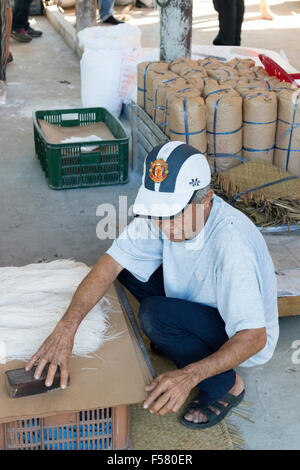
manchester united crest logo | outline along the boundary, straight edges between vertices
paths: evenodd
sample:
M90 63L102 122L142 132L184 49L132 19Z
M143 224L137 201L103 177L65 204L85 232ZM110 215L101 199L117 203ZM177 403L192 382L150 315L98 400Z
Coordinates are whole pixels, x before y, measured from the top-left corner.
M168 172L168 165L164 160L158 159L153 162L151 162L151 165L149 170L150 178L156 183L160 183L166 179Z

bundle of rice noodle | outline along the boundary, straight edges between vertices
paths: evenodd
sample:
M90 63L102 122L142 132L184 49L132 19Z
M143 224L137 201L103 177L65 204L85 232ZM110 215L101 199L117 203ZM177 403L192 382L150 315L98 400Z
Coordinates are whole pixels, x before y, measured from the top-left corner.
M152 116L153 110L153 80L158 78L162 81L163 81L165 73L165 71L157 70L150 70L147 72L146 85L147 89L146 98L146 102L145 111L151 116Z
M288 224L295 224L300 223L300 179L295 177L281 169L266 162L257 160L242 164L227 171L214 176L213 181L214 192L243 212L257 225L265 227Z
M227 66L232 67L238 70L250 69L251 68L255 66L255 62L251 59L245 59L235 58L225 63Z
M174 65L186 62L191 62L189 61L193 60L187 57L180 57L175 59L169 63L169 68Z
M204 97L209 91L212 91L212 88L215 89L219 87L219 85L217 81L211 78L210 78L207 77L203 78L204 88L203 93Z
M232 59L226 62L226 66L227 65L233 68L236 68L237 66L241 61L241 59L235 58L233 59Z
M75 291L86 275L90 272L90 268L84 264L69 260L57 260L48 263L44 262L20 267L0 267L0 339L1 343L0 356L0 362L4 363L13 360L28 360L38 349L53 330L68 308ZM109 321L109 314L114 308L107 297L103 297L88 314L81 323L76 333L73 350L73 354L79 356L89 356L100 347L103 342L109 339L113 339L115 335L108 331Z
M242 97L244 97L250 94L259 94L264 93L268 91L266 87L263 87L250 84L238 83L235 89Z
M214 80L213 82L211 81L207 83L208 80L206 80L206 82L204 90L204 97L206 100L209 96L217 94L221 94L225 92L233 91L234 92L233 88L230 86L222 86L218 84L219 83Z
M251 68L255 66L255 61L252 59L238 59L238 61L235 67L233 67L240 71L246 68L250 69Z
M204 101L202 97L187 92L185 93L174 94L169 101L169 123L168 128L170 136L170 140L178 140L191 145L198 149L201 153L205 154L207 145L206 140L206 109Z
M276 137L274 159L274 164L279 167L289 172L294 175L300 176L300 89L295 90L283 90L278 93L278 119Z
M199 65L193 66L184 64L181 69L179 73L179 75L183 76L184 78L187 74L192 73L198 73L198 75L203 77L207 77L207 72L204 67L203 67Z
M241 78L238 76L234 77L228 77L224 79L218 81L221 86L230 87L232 87L234 90L238 84L243 84L247 85L248 84L248 80L246 77L242 78Z
M216 68L206 68L208 76L213 79L220 80L230 77L237 77L238 75L237 71L235 69L228 67L224 65L224 66Z
M281 81L276 77L269 77L268 80L269 85L273 91L277 92L276 93L281 91L282 90L289 90L289 89L293 90L297 90L297 87L291 83L287 82Z
M205 68L213 66L221 67L224 63L223 61L219 61L217 58L208 56L203 59L199 59L198 62L198 64ZM228 64L227 62L226 65Z
M187 67L191 68L196 67L198 66L198 62L195 60L183 57L181 58L176 59L169 64L169 70L170 70L175 73L180 74L182 70L183 70Z
M243 101L243 157L247 160L263 160L273 164L274 143L275 141L277 114L277 98L275 93L266 90L264 93L251 93L246 96Z
M248 81L248 85L257 87L264 88L268 89L270 91L272 90L271 85L268 79L266 78L256 78L252 79L249 79Z
M249 79L253 79L257 78L257 77L253 71L251 69L245 68L246 69L242 69L238 70L239 76L242 77L247 77Z
M168 71L164 72L160 72L152 71L149 72L149 94L148 92L147 97L146 106L146 110L153 119L154 115L155 106L157 106L157 97L158 89L161 83L165 83L169 80L176 81L178 75L168 70Z
M153 119L156 124L165 132L166 127L167 123L167 98L171 91L175 92L176 91L185 89L190 87L186 80L178 76L174 78L168 79L158 84L155 89L153 105Z
M217 172L224 171L232 167L240 164L242 160L242 99L236 91L231 88L223 90L220 86L220 89L212 91L206 94L207 128L208 159L212 172Z
M147 94L148 90L147 75L150 70L163 71L161 72L168 70L168 62L159 61L153 62L145 61L138 64L137 69L137 85L138 89L137 100L138 105L145 109L146 107Z
M188 83L200 91L200 93L202 93L204 89L204 85L205 81L204 77L203 77L197 72L190 72L185 75L184 76L184 77Z
M170 136L170 116L171 110L170 105L174 97L178 97L194 99L198 97L200 97L200 91L195 88L191 86L187 86L186 88L182 89L170 89L167 94L166 105L166 120L165 133L169 138ZM201 130L202 128L200 130L197 123L195 123L195 126L197 126L197 131Z
M251 71L254 73L257 78L268 78L269 76L264 67L260 66L253 66L255 67L251 67Z

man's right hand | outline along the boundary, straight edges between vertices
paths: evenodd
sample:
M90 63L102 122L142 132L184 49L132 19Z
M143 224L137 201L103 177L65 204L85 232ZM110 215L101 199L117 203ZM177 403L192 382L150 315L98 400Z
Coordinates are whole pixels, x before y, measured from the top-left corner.
M26 365L26 370L30 370L37 361L38 365L35 371L34 378L39 379L48 361L50 364L45 382L45 386L51 386L58 366L60 367L61 376L60 381L60 387L64 389L67 387L68 379L68 361L72 352L74 341L74 335L73 328L70 328L70 322L60 321L56 326L52 333L48 336L40 348L31 358Z
M103 296L109 287L123 269L110 255L104 254L78 287L73 297L70 305L67 311L48 338L44 342L37 352L31 357L26 366L26 370L30 370L37 361L38 363L34 376L38 380L48 362L50 364L45 382L45 386L51 386L58 366L60 367L61 376L60 383L61 388L66 388L68 381L68 361L71 355L73 347L75 334L82 320Z

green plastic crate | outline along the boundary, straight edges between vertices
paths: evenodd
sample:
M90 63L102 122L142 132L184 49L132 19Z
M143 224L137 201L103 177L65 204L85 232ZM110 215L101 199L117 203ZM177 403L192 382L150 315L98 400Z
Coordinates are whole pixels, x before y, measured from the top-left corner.
M128 182L128 137L122 124L106 108L82 108L80 109L71 109L40 111L34 113L33 119L35 150L47 178L49 187L53 189L65 189L102 186ZM81 142L62 144L51 144L44 136L37 120L42 119L49 123L63 127L82 126L99 122L104 122L116 139L91 142ZM97 145L99 150L87 153L80 150L88 145Z

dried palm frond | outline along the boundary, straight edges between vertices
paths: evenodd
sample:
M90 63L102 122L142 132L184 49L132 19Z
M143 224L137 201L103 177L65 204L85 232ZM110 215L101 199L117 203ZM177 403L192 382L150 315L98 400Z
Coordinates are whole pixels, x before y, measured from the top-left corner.
M212 184L215 193L244 213L257 225L264 227L295 224L300 223L300 179L271 164L258 160L245 163L237 166L225 172L213 175Z

